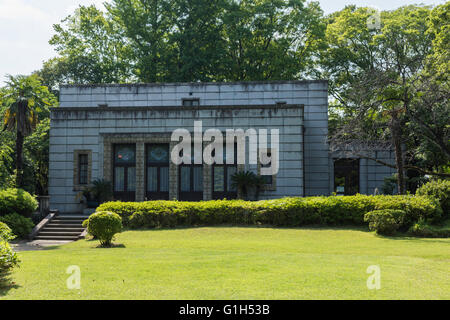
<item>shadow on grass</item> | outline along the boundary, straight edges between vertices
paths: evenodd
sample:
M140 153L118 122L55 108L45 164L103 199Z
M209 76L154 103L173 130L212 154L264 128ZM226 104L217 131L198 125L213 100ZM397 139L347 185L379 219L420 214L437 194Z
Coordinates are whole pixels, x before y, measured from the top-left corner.
M376 237L383 239L393 240L398 241L410 241L428 243L443 243L450 244L450 242L448 238L432 238L420 237L409 235L405 233L396 233L398 234L390 235L382 235L376 234Z
M114 244L114 243L109 246L103 246L100 244L97 246L93 248L106 249L123 248L125 248L127 247L123 244Z
M370 233L375 234L376 237L381 239L410 241L432 243L449 243L449 241L444 238L426 238L413 236L404 232L400 232L394 235L389 236L385 235L380 235L370 231L367 226L354 226L350 225L346 226L334 226L312 225L308 225L300 227L281 227L266 225L247 225L249 226L227 224L226 225L206 226L180 226L169 228L138 229L124 228L123 232L131 231L136 232L157 232L181 230L200 229L212 228L219 229L233 228L246 229L264 229L287 230L321 231L352 231Z
M7 276L7 277L0 279L0 297L2 296L6 296L11 289L17 289L21 286L14 282Z
M357 231L368 232L367 227L363 226L334 226L312 225L305 226L299 227L282 227L267 225L239 225L225 224L223 225L199 226L183 226L158 228L146 229L145 228L139 229L124 228L123 232L133 231L134 232L154 232L169 231L178 230L201 229L205 229L209 228L220 229L234 228L243 229L264 229L287 230L294 230L317 231L324 230L347 231Z

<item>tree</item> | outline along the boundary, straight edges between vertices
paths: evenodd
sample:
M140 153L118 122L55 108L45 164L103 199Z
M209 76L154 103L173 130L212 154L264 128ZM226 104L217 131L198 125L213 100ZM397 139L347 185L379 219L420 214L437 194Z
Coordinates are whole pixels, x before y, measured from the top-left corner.
M306 0L241 0L114 0L105 4L106 13L93 7L79 7L76 12L54 27L56 33L50 41L60 56L48 61L39 73L49 82L62 81L84 83L114 83L127 81L152 82L173 82L267 80L297 79L306 76L314 63L325 28L322 18L322 11L316 1L306 4Z
M428 58L432 52L433 34L429 33L429 20L431 11L429 7L415 6L402 7L394 11L381 12L381 29L370 29L367 22L374 14L372 9L351 6L329 17L326 35L327 48L322 52L321 63L323 76L331 79L330 92L336 100L344 109L344 116L350 120L342 121L342 126L336 131L331 140L336 145L357 140L368 142L390 141L395 153L399 192L405 194L405 169L414 169L429 172L414 165L414 159L417 149L410 137L418 135L407 131L407 123L418 120L413 115L418 115L413 110L420 96L419 84L424 84L422 76Z
M124 42L130 44L133 61L134 73L140 81L147 82L155 82L164 81L167 76L167 58L174 47L168 41L168 34L172 32L173 25L170 23L172 14L171 7L172 1L162 0L114 0L110 3L105 5L112 20L125 37Z
M168 80L178 82L201 81L223 81L223 62L226 55L226 44L223 38L223 18L226 0L177 0L172 2L171 10L172 12L170 24L173 25L173 32L169 33L168 40L173 49L168 56Z
M24 143L25 157L30 166L31 180L25 189L30 192L40 195L48 195L49 159L49 142L50 120L49 118L45 118L38 123L34 132L26 138Z
M313 63L318 47L321 43L318 39L324 36L325 25L321 22L323 13L317 2L311 2L307 4L302 0L285 1L281 0L244 0L240 1L228 1L223 19L224 37L226 44L226 56L224 62L224 79L228 81L269 80L289 80L303 78Z
M127 42L122 29L103 12L92 5L87 7L83 6L78 7L73 14L63 19L61 24L54 25L55 34L49 42L61 56L46 61L42 70L37 73L47 80L47 85L55 85L55 82L94 83L118 83L132 80L132 67L130 59L132 52Z
M56 101L55 97L49 92L47 87L41 85L39 78L35 75L29 76L20 76L14 77L9 75L6 88L4 89L0 98L0 102L5 110L3 115L4 123L3 131L15 132L16 136L16 183L17 187L23 187L23 152L24 138L32 133L41 117L48 117L48 106L53 105Z

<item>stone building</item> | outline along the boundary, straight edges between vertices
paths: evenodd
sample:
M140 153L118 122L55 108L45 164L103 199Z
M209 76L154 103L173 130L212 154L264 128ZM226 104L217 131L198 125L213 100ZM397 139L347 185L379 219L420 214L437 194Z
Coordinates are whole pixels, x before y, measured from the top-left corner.
M213 128L223 132L227 129L279 129L279 170L276 175L268 176L260 198L265 199L293 196L328 195L336 191L341 194L362 193L372 193L393 171L372 161L352 158L347 160L332 154L327 143L328 125L328 106L327 81L314 81L241 82L237 83L179 83L112 85L63 85L60 89L60 106L51 110L49 188L51 208L58 209L62 212L80 212L84 205L80 201L80 192L94 180L104 179L113 183L115 199L127 201L141 201L154 199L204 200L236 197L236 192L231 183L231 176L238 171L252 171L258 174L262 164L224 165L189 164L175 165L170 159L170 152L177 143L171 140L172 131L182 127L192 132L196 121L202 121L203 131ZM389 161L394 161L391 152L383 155ZM269 133L267 152L271 152Z

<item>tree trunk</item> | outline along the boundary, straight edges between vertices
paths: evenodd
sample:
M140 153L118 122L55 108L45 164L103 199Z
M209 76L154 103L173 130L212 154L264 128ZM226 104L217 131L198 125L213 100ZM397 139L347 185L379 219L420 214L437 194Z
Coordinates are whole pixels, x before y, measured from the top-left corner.
M398 189L399 191L398 193L402 195L407 193L406 192L405 184L404 169L403 152L401 143L402 131L400 123L397 117L394 115L391 120L390 126L392 134L392 138L394 146L395 154L396 158L397 178Z
M23 183L23 151L24 137L21 131L17 130L16 145L16 186L17 188L21 188Z

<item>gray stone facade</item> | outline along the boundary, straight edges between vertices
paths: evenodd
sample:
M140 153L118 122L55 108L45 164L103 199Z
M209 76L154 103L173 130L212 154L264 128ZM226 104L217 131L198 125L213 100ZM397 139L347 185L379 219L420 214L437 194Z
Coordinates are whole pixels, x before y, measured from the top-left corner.
M78 212L83 208L77 196L81 187L75 184L77 167L75 154L86 151L89 156L89 178L93 180L99 178L111 180L113 170L111 161L114 144L126 142L136 146L136 201L145 200L144 164L145 160L144 150L146 143L161 142L170 143L170 135L174 129L183 128L193 131L194 121L203 121L203 132L209 128L224 129L280 129L280 169L274 180L274 184L263 191L259 197L266 199L293 196L329 195L332 191L332 160L327 143L328 125L328 81L281 81L275 82L217 83L197 83L60 86L60 106L51 111L49 188L51 207L64 212ZM178 171L176 165L170 164L169 194L171 199L178 198ZM370 165L366 165L360 172L366 172L367 182L361 183L363 192L371 192L373 182L378 183L378 171L373 173ZM203 165L203 200L211 199L211 167ZM198 99L200 106L183 106L184 99ZM259 172L259 165L246 165L243 169Z

